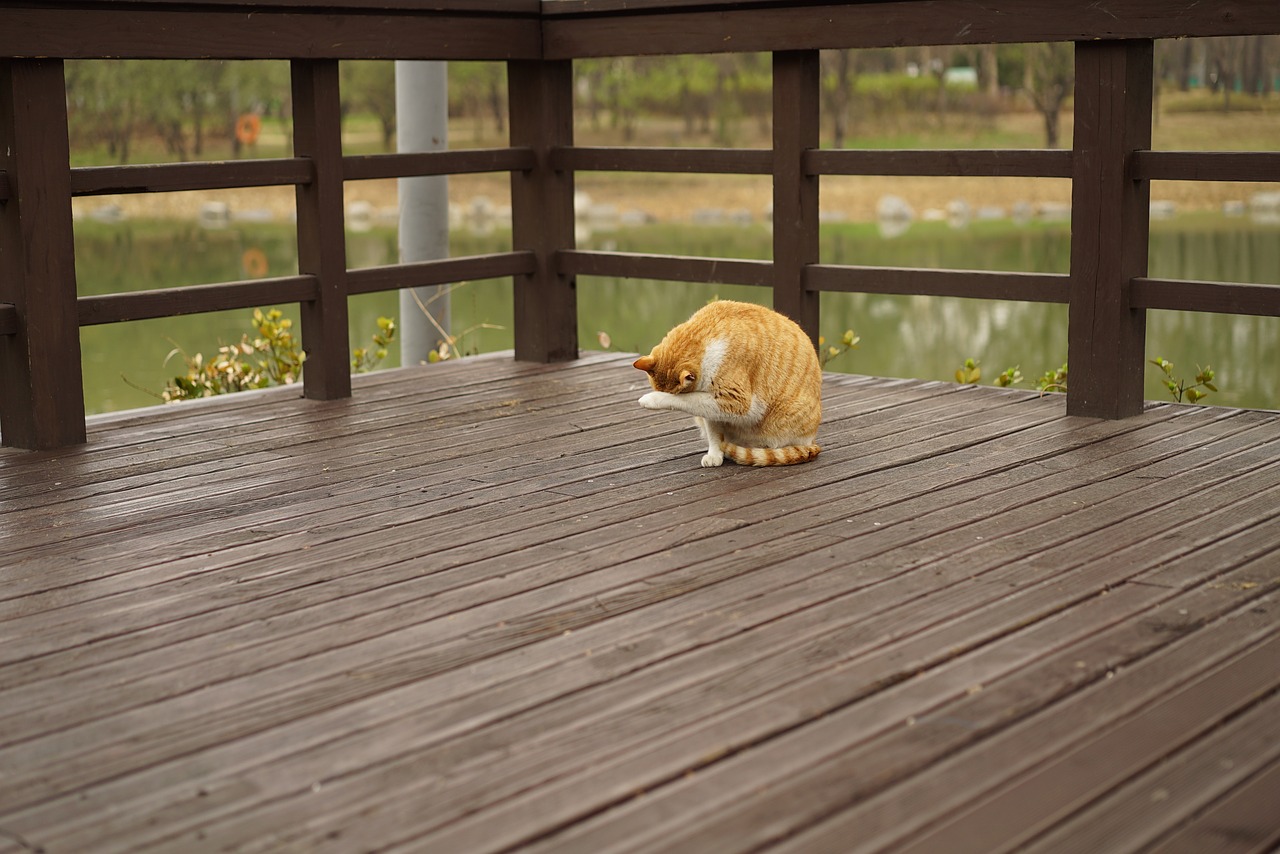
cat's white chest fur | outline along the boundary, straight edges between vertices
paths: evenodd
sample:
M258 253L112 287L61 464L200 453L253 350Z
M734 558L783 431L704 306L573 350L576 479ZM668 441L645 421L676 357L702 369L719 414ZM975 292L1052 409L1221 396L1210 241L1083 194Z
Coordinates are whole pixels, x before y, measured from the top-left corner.
M726 357L729 347L729 342L727 338L713 338L706 343L696 387L698 391L708 391Z

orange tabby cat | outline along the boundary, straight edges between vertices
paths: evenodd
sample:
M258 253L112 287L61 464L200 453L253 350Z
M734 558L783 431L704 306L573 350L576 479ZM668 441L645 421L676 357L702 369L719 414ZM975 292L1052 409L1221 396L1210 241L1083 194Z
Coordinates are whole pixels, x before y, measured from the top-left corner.
M703 467L720 466L726 456L743 465L785 465L809 461L820 452L815 440L821 417L821 370L813 345L797 324L783 315L763 306L731 301L715 301L700 309L687 321L673 328L649 354L636 360L633 366L647 372L654 390L638 400L644 408L677 410L691 414L709 449L700 462Z

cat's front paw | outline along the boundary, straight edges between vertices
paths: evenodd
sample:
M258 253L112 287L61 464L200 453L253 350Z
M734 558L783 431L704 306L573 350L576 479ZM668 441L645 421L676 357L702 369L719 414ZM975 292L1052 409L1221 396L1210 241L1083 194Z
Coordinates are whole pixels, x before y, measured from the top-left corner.
M709 452L702 457L701 462L701 467L718 467L722 465L724 458L723 452Z
M652 391L642 396L639 400L639 404L644 408L652 410L660 410L669 408L665 402L667 396L664 392Z

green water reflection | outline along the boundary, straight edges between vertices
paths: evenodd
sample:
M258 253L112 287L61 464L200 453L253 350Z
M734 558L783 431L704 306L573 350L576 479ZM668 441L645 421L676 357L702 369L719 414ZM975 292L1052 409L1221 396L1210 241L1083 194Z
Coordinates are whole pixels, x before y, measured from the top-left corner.
M966 357L978 358L988 379L1016 364L1029 379L1059 365L1066 359L1066 306L940 298L825 293L822 298L823 334L835 338L850 327L863 338L860 348L831 364L832 369L884 376L948 379ZM247 223L210 231L191 223L131 222L113 224L77 222L77 272L82 295L142 290L246 278L245 252L256 249L266 257L270 275L290 275L298 270L291 224ZM977 223L962 231L927 222L894 239L880 238L874 225L838 224L823 227L821 259L824 263L1067 272L1070 237L1065 223ZM208 354L247 331L248 310L85 328L82 332L86 401L90 413L151 405L157 400L139 388L158 392L183 365L175 349ZM1210 404L1280 409L1280 319L1176 312L1149 312L1147 355L1168 358L1190 377L1198 364L1213 364L1222 388ZM1150 275L1158 277L1280 284L1280 227L1215 216L1153 223ZM750 287L584 278L579 283L580 340L584 349L597 348L597 333L607 331L616 350L645 351L669 328L714 296L769 302L769 291ZM759 224L743 226L650 225L584 237L580 247L743 258L768 258L770 233ZM512 347L510 279L467 283L452 294L454 331L489 322L507 328L479 330L465 339L466 349L484 352ZM393 228L348 235L349 264L358 267L395 263L396 237ZM398 312L395 293L360 296L350 301L352 343L364 343L374 331L376 318ZM502 250L510 247L510 234L500 231L484 236L458 231L451 238L454 256ZM1153 369L1148 371L1147 396L1166 398ZM296 319L297 305L280 307ZM394 351L386 366L398 364Z

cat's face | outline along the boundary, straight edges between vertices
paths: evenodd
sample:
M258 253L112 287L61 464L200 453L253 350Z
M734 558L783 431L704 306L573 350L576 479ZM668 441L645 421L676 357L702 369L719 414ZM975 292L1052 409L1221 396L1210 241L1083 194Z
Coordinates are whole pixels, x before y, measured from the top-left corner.
M683 363L679 360L666 358L657 349L650 355L641 357L634 362L633 366L646 372L654 390L675 394L695 390L697 383L697 374L693 363Z

